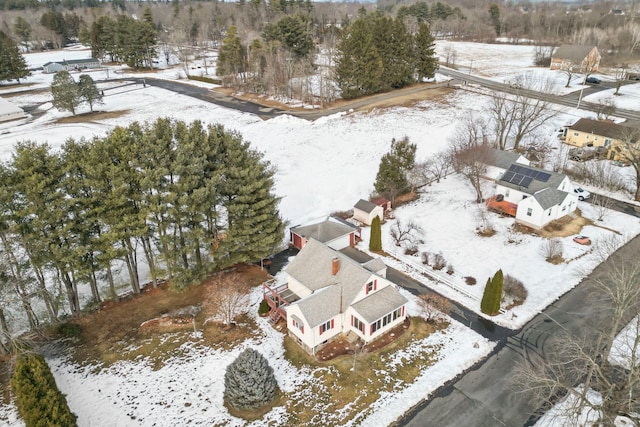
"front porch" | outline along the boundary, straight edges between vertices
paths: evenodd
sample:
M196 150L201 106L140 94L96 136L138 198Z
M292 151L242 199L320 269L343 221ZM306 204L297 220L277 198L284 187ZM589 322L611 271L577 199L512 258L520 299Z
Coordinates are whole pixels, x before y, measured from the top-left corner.
M284 308L294 302L300 300L299 296L289 289L287 283L277 286L276 287L275 278L263 283L263 296L270 308L269 314L267 314L271 322L275 324L281 319L287 319L286 312Z

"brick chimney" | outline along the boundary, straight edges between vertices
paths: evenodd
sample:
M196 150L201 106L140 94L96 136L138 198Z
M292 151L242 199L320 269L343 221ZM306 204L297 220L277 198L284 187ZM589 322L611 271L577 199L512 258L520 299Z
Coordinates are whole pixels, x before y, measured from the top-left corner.
M335 276L338 272L340 268L340 262L338 258L337 257L332 259L331 267L332 269L332 275Z

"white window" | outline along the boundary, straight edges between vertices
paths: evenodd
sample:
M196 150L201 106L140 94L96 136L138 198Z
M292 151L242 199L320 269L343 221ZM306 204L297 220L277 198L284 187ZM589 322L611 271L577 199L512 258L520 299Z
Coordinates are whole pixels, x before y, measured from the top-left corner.
M527 212L526 215L528 216L532 216L532 208L527 208Z
M505 197L509 197L510 191L509 189L506 189L505 193Z
M579 133L578 132L574 132L574 136L577 136L575 137L579 136Z

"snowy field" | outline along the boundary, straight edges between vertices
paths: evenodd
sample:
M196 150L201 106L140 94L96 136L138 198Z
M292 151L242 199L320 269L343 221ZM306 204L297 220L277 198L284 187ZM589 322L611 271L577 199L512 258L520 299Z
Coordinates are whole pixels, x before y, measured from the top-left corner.
M80 139L103 135L115 126L167 117L187 121L196 117L206 123L221 123L238 132L277 167L275 191L282 198L281 213L291 226L323 218L331 212L349 210L358 199L370 196L381 156L388 151L392 139L406 136L417 145L418 162L447 148L448 139L459 122L470 114L485 115L488 98L459 90L440 103L423 101L410 108L400 107L364 113L337 114L311 122L286 115L265 121L253 115L237 112L153 87L136 85L119 88L114 82L100 83L105 92L105 103L97 110L121 113L120 117L75 124L58 124L55 120L70 115L52 108L49 94L15 93L16 89L0 89L0 94L14 92L8 100L20 106L35 106L43 113L36 119L11 128L0 128L0 159L9 159L15 142L32 140L58 147L68 138ZM120 426L247 425L231 416L222 404L224 368L246 347L257 348L272 363L280 388L304 399L302 384L313 379L315 371L295 369L283 356L282 336L258 317L263 336L246 342L232 351L204 348L195 342L162 369L155 371L145 362L117 364L102 372L69 364L65 359L49 360L57 382L83 426L116 425ZM591 247L579 246L567 238L562 239L565 264L549 265L541 254L542 238L511 231L512 220L491 214L486 216L498 233L488 238L477 237L481 206L474 203L474 193L468 183L453 175L439 183L428 187L420 199L396 210L396 218L416 221L425 229L424 244L419 250L442 254L455 271L451 279L463 282L463 276L476 277L478 284L465 289L479 297L487 278L499 268L522 281L530 292L525 304L493 319L515 329L579 282L598 263ZM361 425L379 426L389 424L435 388L485 356L494 345L454 321L447 330L415 345L441 345L439 361L400 392L383 396L362 418ZM473 70L498 79L508 79L522 73L532 62L533 47L458 43L456 47L459 63L473 57ZM582 231L597 242L616 235L622 242L640 233L640 220L610 211L601 222L597 221L593 206L580 202L581 213L595 223ZM591 113L563 107L535 138L557 145L556 129ZM480 303L438 283L424 283L478 312ZM88 51L75 49L48 56L27 57L31 65L54 59L75 59L89 56ZM250 426L287 424L285 410L280 406ZM14 407L0 406L0 425L20 425ZM53 76L38 73L26 81L36 87L47 87ZM162 71L163 78L178 78L179 68ZM640 85L624 86L625 94L640 94ZM387 222L383 232L385 247L392 248ZM497 71L497 56L511 58ZM90 73L95 80L106 78L105 70ZM262 295L255 291L251 314ZM368 230L364 230L365 240L359 247L366 251ZM387 258L386 263L402 268L401 264ZM111 71L110 78L128 75ZM417 314L412 303L409 314ZM335 425L342 425L336 413ZM487 195L493 184L486 183Z

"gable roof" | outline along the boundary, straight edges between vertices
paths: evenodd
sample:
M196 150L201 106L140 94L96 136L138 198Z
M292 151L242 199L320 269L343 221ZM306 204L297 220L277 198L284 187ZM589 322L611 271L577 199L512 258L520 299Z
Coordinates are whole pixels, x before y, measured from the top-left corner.
M361 199L354 205L354 208L361 210L367 213L371 213L377 206L377 205L371 202Z
M285 269L286 273L313 292L312 294L292 304L298 307L311 327L317 326L337 315L346 311L349 306L359 307L358 311L366 320L376 315L375 320L397 308L408 301L397 290L394 286L386 286L365 298L369 302L363 303L359 301L353 304L355 298L371 277L381 277L345 255L311 238L309 241ZM336 275L332 274L332 260L339 259L340 267ZM380 260L366 263L369 267L379 268L386 265Z
M373 273L367 270L349 257L325 245L314 239L310 239L307 243L285 269L285 272L313 292L331 285L342 288L342 305L343 311L350 305L360 290ZM337 258L339 262L339 269L336 275L332 275L332 260Z
M328 286L319 290L307 297L301 300L296 303L300 309L303 315L311 328L318 326L337 315L341 312L340 305L340 286Z
M622 138L626 131L628 133L628 128L624 126L616 124L610 121L581 118L568 129L576 131L589 133L605 137L608 137L616 139Z
M514 163L517 163L517 160L521 158L521 154L509 151L500 150L495 148L488 148L488 154L486 160L488 165L494 166L505 170Z
M549 178L545 181L539 179L533 178L529 184L525 187L508 181L503 178L510 172L508 171L497 180L499 184L505 187L512 188L517 190L532 195L541 190L549 188L557 190L560 185L565 178L565 175L550 171L530 166L526 166L519 164L513 163L522 168L537 172L542 172L549 175Z
M386 272L387 265L379 258L374 258L361 265L363 267L368 270L379 275L386 276L385 272Z
M364 298L353 305L352 308L358 312L364 319L367 323L371 323L377 320L408 302L409 301L392 286L388 286Z
M314 239L324 243L329 242L335 239L353 232L356 230L355 226L348 225L345 223L339 223L334 221L326 220L319 223L303 226L298 226L291 228L291 231L307 239Z
M594 48L596 46L572 45L560 45L555 51L552 56L552 58L564 59L569 60L575 62L582 62Z
M546 188L537 192L533 195L534 199L539 203L543 210L546 210L553 206L561 204L566 198L568 194L567 192L556 189L550 188Z

